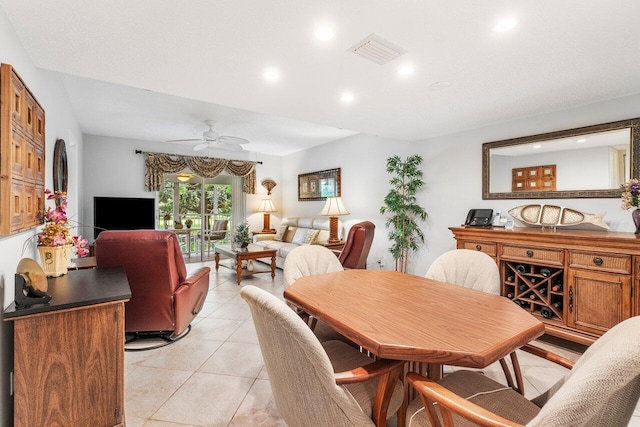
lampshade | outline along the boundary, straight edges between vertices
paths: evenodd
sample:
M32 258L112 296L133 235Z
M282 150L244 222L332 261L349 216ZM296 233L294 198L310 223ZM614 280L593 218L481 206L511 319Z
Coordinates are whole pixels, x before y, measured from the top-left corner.
M267 213L272 212L278 212L275 208L271 199L263 199L260 204L258 210L257 208L257 212L263 212Z
M320 214L324 216L332 216L347 215L351 213L345 209L341 197L327 197L326 202Z

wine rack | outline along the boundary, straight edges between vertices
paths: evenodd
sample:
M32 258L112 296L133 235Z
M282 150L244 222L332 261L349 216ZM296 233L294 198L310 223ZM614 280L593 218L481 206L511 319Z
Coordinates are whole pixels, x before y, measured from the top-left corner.
M517 262L505 261L503 265L503 272L504 294L525 310L551 321L563 321L563 316L564 285L563 280L564 271L562 268Z

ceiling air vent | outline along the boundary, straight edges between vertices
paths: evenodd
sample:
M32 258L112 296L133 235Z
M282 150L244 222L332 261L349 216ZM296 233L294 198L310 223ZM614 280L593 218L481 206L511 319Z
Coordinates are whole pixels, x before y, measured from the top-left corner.
M348 49L348 50L378 64L383 65L395 59L405 53L407 52L398 46L374 34L372 34Z

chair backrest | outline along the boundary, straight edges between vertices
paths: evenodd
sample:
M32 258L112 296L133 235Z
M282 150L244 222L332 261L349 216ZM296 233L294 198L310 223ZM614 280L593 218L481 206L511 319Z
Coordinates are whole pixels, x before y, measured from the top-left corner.
M286 256L283 268L285 288L291 285L296 280L301 277L339 271L344 269L342 265L334 253L330 250L320 245L303 245L294 249Z
M456 249L445 253L438 257L429 268L425 276L426 278L457 285L497 295L500 293L500 284L499 271L496 262L489 256L483 252L464 249Z
M635 316L622 322L613 327L588 348L571 370L547 392L532 401L543 408L528 425L535 426L627 426L640 397L640 316Z
M373 425L372 421L360 408L353 396L343 387L336 385L332 365L324 349L308 326L282 301L265 291L248 284L241 289L241 296L249 304L276 405L281 415L289 426L362 426Z
M374 237L375 225L371 222L365 221L353 225L350 230L344 247L340 255L339 259L344 268L355 269L366 269L367 259L372 243Z
M227 233L228 224L228 220L215 220L212 229L207 233L207 237L211 240L221 240L225 238Z
M188 275L177 237L174 233L169 231L149 230L117 231L102 231L95 242L96 263L98 268L124 266L133 296L125 305L125 323L127 331L173 330L175 319L173 300L175 291Z

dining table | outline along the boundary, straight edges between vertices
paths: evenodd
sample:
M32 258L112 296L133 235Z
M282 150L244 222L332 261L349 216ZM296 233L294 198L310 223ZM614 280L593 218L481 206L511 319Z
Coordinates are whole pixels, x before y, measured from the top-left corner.
M441 379L443 364L471 368L483 368L503 358L524 345L544 334L545 328L542 322L507 298L396 271L355 269L303 277L284 290L284 298L377 357L426 364L428 376L435 381ZM398 417L404 421L404 413Z

